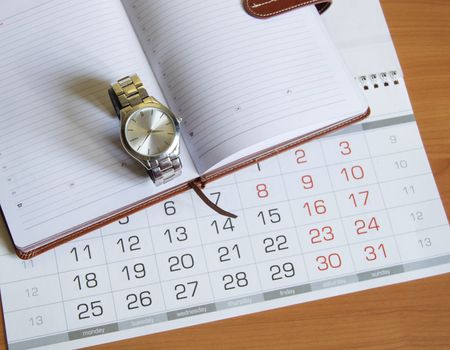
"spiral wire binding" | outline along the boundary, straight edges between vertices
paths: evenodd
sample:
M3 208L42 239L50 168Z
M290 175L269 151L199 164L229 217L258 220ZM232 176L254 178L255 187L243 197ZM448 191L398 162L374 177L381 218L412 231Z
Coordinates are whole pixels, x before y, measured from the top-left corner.
M397 71L391 71L387 72L383 72L374 74L364 75L357 78L364 90L377 89L381 87L386 87L399 84L399 76Z

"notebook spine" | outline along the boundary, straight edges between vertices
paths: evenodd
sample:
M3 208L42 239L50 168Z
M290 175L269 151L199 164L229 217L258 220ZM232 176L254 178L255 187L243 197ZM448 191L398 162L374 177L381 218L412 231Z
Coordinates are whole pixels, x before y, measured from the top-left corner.
M356 78L362 86L364 90L378 89L382 87L387 87L399 84L399 75L397 71L389 71L387 72L383 72L372 74L360 76Z

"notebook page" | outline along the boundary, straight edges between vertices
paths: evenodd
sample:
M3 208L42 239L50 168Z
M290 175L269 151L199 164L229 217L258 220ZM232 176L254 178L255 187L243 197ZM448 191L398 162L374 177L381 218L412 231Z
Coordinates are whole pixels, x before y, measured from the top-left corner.
M120 144L118 119L114 115L107 91L109 83L128 74L139 73L144 83L159 100L162 95L120 1L112 0L64 2L48 1L20 2L20 8L3 2L0 6L1 21L0 32L0 71L2 90L2 107L0 114L0 201L15 243L20 247L25 247L152 195L196 176L195 169L183 144L182 146L184 169L183 176L163 187L155 187L142 167L127 155Z
M280 143L278 135L306 128L312 129L363 113L368 107L325 32L318 14L314 7L310 7L265 20L255 19L243 11L241 0L208 2L197 0L186 2L155 2L132 0L123 1L160 84L172 108L184 118L184 137L199 172L203 172L245 148L260 143L267 148Z

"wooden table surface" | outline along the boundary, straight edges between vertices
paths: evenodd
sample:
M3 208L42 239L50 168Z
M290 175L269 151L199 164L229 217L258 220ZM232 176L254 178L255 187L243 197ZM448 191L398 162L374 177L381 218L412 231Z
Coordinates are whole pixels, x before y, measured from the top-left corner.
M450 274L341 296L207 324L103 345L99 349L253 349L389 349L450 349ZM448 215L449 211L450 175L449 167L450 135L450 0L381 0L405 75L408 88L427 153ZM1 332L0 347L5 349L5 335Z

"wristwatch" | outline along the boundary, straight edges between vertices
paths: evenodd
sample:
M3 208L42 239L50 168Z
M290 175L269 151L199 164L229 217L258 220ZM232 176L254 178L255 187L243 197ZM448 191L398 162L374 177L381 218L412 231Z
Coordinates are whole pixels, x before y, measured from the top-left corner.
M176 117L170 110L156 99L148 94L137 74L123 78L112 84L108 92L116 113L120 120L120 130L121 142L127 153L143 165L151 178L156 185L161 185L180 175L182 171L182 164L179 156L180 126L181 118Z

